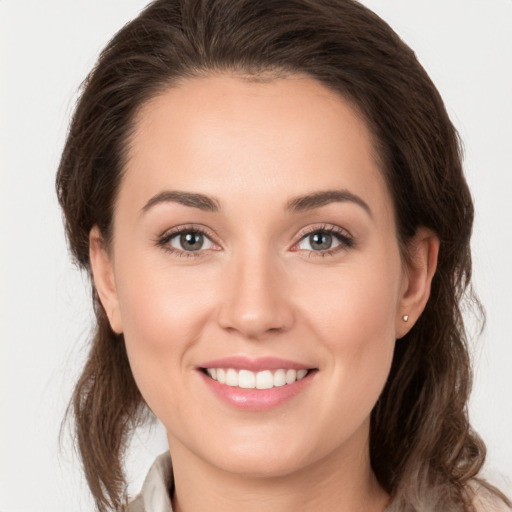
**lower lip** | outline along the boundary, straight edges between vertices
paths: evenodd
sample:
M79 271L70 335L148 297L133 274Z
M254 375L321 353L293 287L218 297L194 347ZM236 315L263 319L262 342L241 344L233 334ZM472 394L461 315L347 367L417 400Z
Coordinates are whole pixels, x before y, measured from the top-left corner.
M246 389L222 384L206 375L202 370L199 373L208 387L216 396L229 405L239 409L257 411L268 410L279 406L289 401L302 392L311 382L315 372L311 371L302 379L290 384L269 389Z

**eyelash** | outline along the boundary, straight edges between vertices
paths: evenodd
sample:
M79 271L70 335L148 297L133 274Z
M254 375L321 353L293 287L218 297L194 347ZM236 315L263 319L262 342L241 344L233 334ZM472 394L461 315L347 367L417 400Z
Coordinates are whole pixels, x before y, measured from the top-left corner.
M205 250L191 251L186 251L174 248L170 245L170 241L177 236L184 234L191 233L202 235L210 240L213 238L212 234L203 227L195 225L185 225L174 228L166 232L158 238L157 243L162 249L170 253L179 257L189 257L196 258L204 255ZM216 244L212 241L216 245Z
M299 240L292 246L294 247L309 236L315 233L333 235L340 244L333 248L321 251L298 249L294 251L307 251L310 257L326 257L351 248L355 247L355 242L353 238L348 232L341 228L330 225L322 225L309 228L300 234ZM170 246L170 241L177 236L188 233L200 234L209 239L215 245L212 234L203 227L195 225L185 225L170 230L161 235L157 241L157 245L164 250L173 254L179 257L190 257L195 258L204 256L204 252L212 249L190 251L180 250Z
M294 244L294 248L303 240L315 233L332 235L340 244L333 248L321 251L316 251L310 250L308 257L324 257L336 254L336 253L353 248L355 245L355 241L351 235L345 230L339 227L330 225L321 225L308 228L303 232L300 235L299 241ZM297 251L301 251L300 249L296 249Z

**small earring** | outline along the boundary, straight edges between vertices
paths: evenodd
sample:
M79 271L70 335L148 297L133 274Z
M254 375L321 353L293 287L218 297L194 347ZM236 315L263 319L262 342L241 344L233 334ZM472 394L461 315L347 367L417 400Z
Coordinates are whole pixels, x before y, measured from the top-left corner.
M407 322L409 318L409 316L407 315L403 315L402 320L405 322Z

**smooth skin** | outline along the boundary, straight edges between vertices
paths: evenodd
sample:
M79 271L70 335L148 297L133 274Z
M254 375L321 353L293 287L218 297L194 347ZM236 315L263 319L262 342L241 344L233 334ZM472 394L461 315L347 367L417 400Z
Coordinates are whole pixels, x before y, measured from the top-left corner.
M367 125L345 99L310 78L297 76L261 81L223 74L186 80L145 104L139 112L115 209L112 246L106 248L96 226L90 233L90 253L95 284L114 331L123 333L133 374L147 404L166 428L177 487L172 503L177 511L257 511L278 512L294 510L382 512L389 499L372 472L369 456L370 413L382 391L390 369L396 339L405 335L426 306L440 242L428 229L419 229L409 248L409 258L400 254L392 199L377 160ZM209 390L199 369L203 362L231 356L276 357L296 361L316 370L301 393L277 407L258 412L239 409L221 401ZM335 191L322 202L296 199ZM183 193L206 195L206 202L183 200Z

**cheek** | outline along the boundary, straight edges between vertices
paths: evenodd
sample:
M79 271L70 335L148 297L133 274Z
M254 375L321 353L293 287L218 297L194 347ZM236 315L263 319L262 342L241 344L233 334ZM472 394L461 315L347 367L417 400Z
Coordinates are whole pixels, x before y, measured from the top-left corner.
M129 359L133 374L139 388L150 407L158 409L157 402L170 394L172 388L176 389L176 384L187 368L186 355L198 341L208 319L213 290L201 291L203 280L199 280L189 272L179 272L149 258L139 258L133 257L128 261L120 261L118 268L120 280L116 282L123 326L123 332Z
M335 349L352 348L356 352L368 344L379 344L378 339L394 338L396 314L399 302L401 270L399 260L394 264L390 262L379 265L363 260L356 265L349 265L331 269L327 272L318 272L308 281L315 286L301 284L295 295L301 298L301 316L319 331L324 339Z
M309 330L314 333L324 349L324 363L336 390L332 395L336 401L340 422L346 422L348 412L354 428L368 416L384 387L391 365L395 343L395 325L399 294L399 282L401 269L398 258L398 264L346 266L329 273L329 278L316 275L315 286L297 292L303 299L301 315Z

